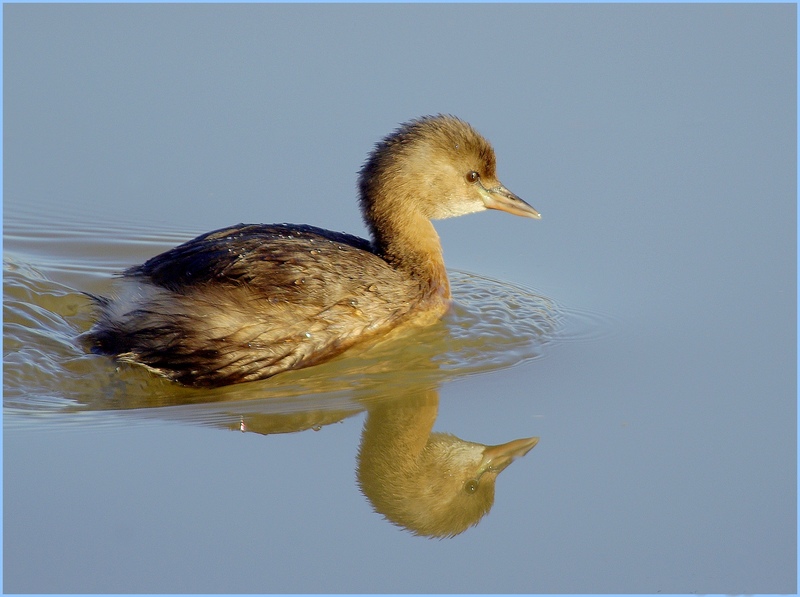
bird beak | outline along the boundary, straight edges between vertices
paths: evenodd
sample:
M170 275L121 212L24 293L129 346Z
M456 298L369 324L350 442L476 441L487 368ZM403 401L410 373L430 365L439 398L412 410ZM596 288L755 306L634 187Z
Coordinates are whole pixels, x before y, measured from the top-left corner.
M488 189L480 185L479 190L484 203L485 207L489 209L495 209L507 212L513 215L538 219L542 218L539 212L523 200L507 189L502 184L498 184L498 186Z
M490 472L497 474L506 468L515 459L523 456L529 452L539 441L538 437L518 439L504 444L486 447L479 470L481 473Z

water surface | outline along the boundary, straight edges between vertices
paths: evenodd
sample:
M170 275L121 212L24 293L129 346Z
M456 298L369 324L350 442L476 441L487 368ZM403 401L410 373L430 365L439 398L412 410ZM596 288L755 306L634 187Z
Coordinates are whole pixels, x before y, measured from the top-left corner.
M795 593L797 577L796 454L796 6L787 4L522 5L127 5L11 4L4 6L4 452L3 589L8 592L250 592ZM73 338L91 324L89 293L109 293L115 273L200 233L239 222L297 222L365 235L356 207L355 174L373 143L403 120L435 112L451 112L471 122L496 147L499 179L543 214L541 222L487 212L437 223L458 306L440 324L398 342L263 382L207 392L179 388L147 373L80 350ZM499 474L493 508L477 525L450 539L429 539L388 521L361 492L366 425L375 418L398 437L429 438L438 432L489 445L538 436L538 445Z

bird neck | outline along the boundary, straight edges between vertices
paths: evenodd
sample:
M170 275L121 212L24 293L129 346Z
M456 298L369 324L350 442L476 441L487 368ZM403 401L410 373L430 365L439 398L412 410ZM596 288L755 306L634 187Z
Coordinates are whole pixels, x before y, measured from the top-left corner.
M385 210L374 210L368 215L367 222L371 230L377 253L395 268L405 271L412 277L420 281L425 294L435 300L447 300L451 298L449 282L444 262L440 239L431 221L418 211L406 206L411 202L401 201L392 202Z

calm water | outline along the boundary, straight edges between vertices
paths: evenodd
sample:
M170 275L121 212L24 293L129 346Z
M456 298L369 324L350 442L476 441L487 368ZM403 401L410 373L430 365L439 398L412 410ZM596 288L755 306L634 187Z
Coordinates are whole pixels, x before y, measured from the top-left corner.
M6 592L496 592L795 593L797 580L796 201L796 7L792 5L13 5L4 6L4 148L3 587ZM354 202L355 173L372 144L404 119L442 111L463 116L495 144L501 181L544 214L540 222L489 212L437 223L458 305L441 323L409 337L265 382L211 391L188 390L80 350L73 338L92 323L87 293L109 292L113 274L199 233L239 222L298 222L365 235ZM493 508L477 525L450 539L415 535L395 506L424 479L400 479L374 455L388 452L399 462L411 440L493 445L533 436L539 443L498 475Z

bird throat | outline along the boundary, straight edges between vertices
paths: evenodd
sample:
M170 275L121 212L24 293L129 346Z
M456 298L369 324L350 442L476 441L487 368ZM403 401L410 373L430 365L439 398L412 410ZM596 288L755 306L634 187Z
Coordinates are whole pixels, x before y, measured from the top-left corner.
M425 298L435 302L448 302L451 297L449 281L447 275L439 236L431 222L420 214L415 213L405 218L387 234L376 234L376 241L382 257L396 268L406 271L410 276L419 281Z

